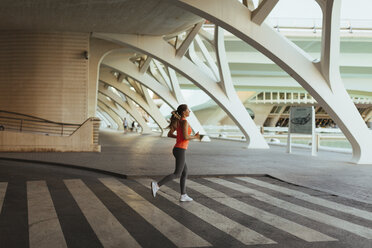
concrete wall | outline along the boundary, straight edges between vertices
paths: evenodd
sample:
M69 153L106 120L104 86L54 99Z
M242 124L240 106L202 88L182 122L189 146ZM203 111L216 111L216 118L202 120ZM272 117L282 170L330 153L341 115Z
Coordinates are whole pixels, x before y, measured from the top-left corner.
M84 51L88 51L89 47L89 33L63 33L59 32L51 33L37 33L13 31L0 31L0 110L4 110L31 115L58 122L73 123L81 124L89 117L87 113L88 71L88 61L84 57Z
M100 152L101 148L98 144L99 127L100 123L99 119L95 118L90 118L78 129L70 136L66 137L58 136L49 136L38 134L7 131L0 131L0 151L34 152L40 152L44 151L53 152Z

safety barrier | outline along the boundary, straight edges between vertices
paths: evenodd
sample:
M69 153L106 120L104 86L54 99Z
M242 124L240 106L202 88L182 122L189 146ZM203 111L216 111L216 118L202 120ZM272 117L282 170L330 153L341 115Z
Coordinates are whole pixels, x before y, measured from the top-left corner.
M29 133L41 134L55 136L69 136L73 134L82 124L75 124L54 122L37 117L8 111L0 110L0 131L28 132Z

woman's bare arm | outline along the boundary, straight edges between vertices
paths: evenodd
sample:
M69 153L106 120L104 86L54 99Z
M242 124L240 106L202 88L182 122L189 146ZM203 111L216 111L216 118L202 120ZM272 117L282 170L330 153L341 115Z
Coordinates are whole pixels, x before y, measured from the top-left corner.
M168 137L175 138L177 138L177 136L173 133L177 130L175 129L172 127L171 127L168 133Z
M183 134L184 139L187 140L196 139L200 139L200 136L198 131L194 136L189 135L188 132L188 122L186 120L182 120L181 122L180 120L181 127Z

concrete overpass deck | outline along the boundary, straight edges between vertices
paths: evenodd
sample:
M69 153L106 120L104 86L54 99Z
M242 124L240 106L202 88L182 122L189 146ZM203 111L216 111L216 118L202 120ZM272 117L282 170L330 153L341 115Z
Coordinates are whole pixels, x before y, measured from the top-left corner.
M244 143L234 141L214 140L209 143L191 142L187 155L187 160L190 176L231 175L266 174L275 177L284 181L341 196L368 203L372 203L372 184L370 179L372 175L372 167L368 165L355 165L344 161L349 161L351 155L333 152L320 151L317 157L311 157L308 149L295 148L293 154L285 154L285 148L273 146L270 150L250 149L244 149ZM127 178L134 178L146 176L159 176L171 173L174 169L174 159L171 152L174 143L173 139L158 137L154 135L140 135L132 133L123 134L122 132L107 130L103 130L100 134L101 153L0 153L0 160L10 160L27 161L52 165L65 165L82 167L122 175Z

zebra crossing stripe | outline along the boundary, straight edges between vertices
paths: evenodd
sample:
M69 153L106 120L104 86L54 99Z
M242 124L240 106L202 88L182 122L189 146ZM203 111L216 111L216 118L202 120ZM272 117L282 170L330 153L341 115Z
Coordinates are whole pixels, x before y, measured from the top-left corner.
M45 181L27 181L27 192L28 214L29 236L29 244L31 248L41 248L58 247L62 248L67 246L53 203L47 185Z
M0 182L0 214L1 214L3 203L7 187L7 182Z
M246 245L263 244L276 244L276 242L238 223L199 203L195 201L191 202L184 203L180 203L178 199L179 193L168 187L163 185L158 193L156 193L160 195L177 205L180 206L201 219L238 240ZM149 188L151 180L138 179L137 181L146 187Z
M200 247L211 246L211 244L206 241L178 222L158 208L146 200L134 191L114 178L100 178L99 180L107 187L123 200L127 204L147 221L150 223L165 236L178 247Z
M303 192L298 191L275 185L259 180L251 178L245 177L237 177L237 179L250 183L263 187L279 192L292 196L301 200L329 208L356 216L369 220L372 220L372 213L367 211L348 206L327 200L320 198L312 196Z
M208 197L213 196L213 200L245 214L277 228L293 235L308 242L329 241L338 241L335 239L319 232L309 228L288 220L281 217L262 210L240 201L227 195L223 193L206 186L200 184L190 180L188 182L188 187Z
M251 197L264 202L291 212L298 214L327 225L333 226L337 228L342 229L368 239L372 239L372 229L359 225L325 214L303 207L285 201L267 194L247 187L242 185L225 180L214 178L206 178L210 181L240 192L248 194Z
M79 179L68 179L63 181L70 192L84 215L100 241L105 248L113 247L141 247L137 242L120 223L89 188Z

